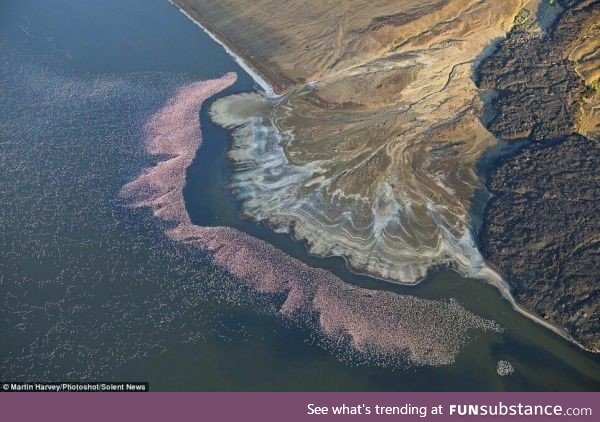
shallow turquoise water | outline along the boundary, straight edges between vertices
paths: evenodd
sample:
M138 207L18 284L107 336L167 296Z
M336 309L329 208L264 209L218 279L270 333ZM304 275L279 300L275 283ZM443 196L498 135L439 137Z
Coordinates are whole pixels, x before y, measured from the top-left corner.
M494 319L507 328L503 334L477 334L464 349L454 365L439 368L423 367L385 368L353 361L320 346L312 333L285 323L276 316L274 300L253 295L212 265L207 257L169 241L147 212L133 212L123 207L117 195L121 187L149 163L143 148L143 124L183 84L237 71L239 81L220 96L254 89L254 83L217 44L165 0L56 1L29 0L3 2L0 6L0 198L0 375L1 379L44 380L84 379L147 380L155 390L598 390L600 386L600 360L514 312L494 288L447 271L438 273L417 287L403 287L349 273L340 259L322 259L308 256L303 245L237 216L238 206L226 192L228 134L209 120L205 104L200 114L205 142L188 173L188 183L184 192L193 222L206 225L232 225L268 241L312 265L327 268L349 282L369 288L384 289L431 298L453 298L478 315ZM509 377L498 377L495 368L498 359L510 359L517 372Z

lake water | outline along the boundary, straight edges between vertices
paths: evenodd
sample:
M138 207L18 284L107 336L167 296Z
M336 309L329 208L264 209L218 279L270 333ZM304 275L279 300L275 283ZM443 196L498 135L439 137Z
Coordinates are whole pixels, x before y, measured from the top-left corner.
M191 220L200 225L230 225L267 241L311 265L328 269L351 284L429 298L453 298L475 314L495 320L505 328L504 333L475 334L459 355L455 364L441 367L411 366L392 368L341 359L339 355L322 347L309 331L285 322L277 316L275 300L253 294L211 263L210 257L170 241L149 212L128 210L117 196L120 188L150 163L143 146L143 124L184 84L236 71L239 80L219 96L256 89L253 80L213 41L166 0L96 1L58 0L14 0L0 4L0 310L0 380L114 380L149 381L153 390L600 390L600 357L584 351L513 311L495 288L448 271L438 272L416 287L404 287L349 273L341 259L309 257L303 245L238 216L239 206L226 192L229 168L225 155L229 140L228 133L209 120L206 101L200 113L204 143L188 173L184 193ZM509 359L516 372L503 378L496 373L496 361Z

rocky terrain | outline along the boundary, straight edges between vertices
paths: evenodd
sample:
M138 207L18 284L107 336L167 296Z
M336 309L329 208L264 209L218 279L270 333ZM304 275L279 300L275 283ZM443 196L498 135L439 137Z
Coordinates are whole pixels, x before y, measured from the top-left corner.
M516 301L547 321L564 328L578 341L590 349L600 350L600 292L598 278L600 271L600 200L600 167L600 144L578 135L570 135L556 142L547 141L528 146L515 156L503 161L493 172L488 185L494 196L488 206L482 235L483 253L511 284Z
M498 137L508 140L528 138L535 141L553 138L569 134L575 130L575 124L582 97L588 89L575 69L576 63L570 59L569 54L580 42L588 27L593 27L599 24L597 17L590 9L598 7L591 2L580 2L579 6L572 6L545 32L537 27L535 18L528 10L523 10L516 19L517 23L492 56L481 63L477 70L478 85L484 89L493 89L498 95L493 101L495 116L488 124L488 129Z
M600 2L595 1L563 2L564 12L544 31L535 28L532 17L524 13L517 16L517 23L495 52L480 65L476 74L480 88L493 90L492 101L493 115L487 125L493 134L505 140L525 139L533 142L497 162L488 180L488 187L493 196L487 207L481 238L484 256L511 284L516 301L531 312L564 329L577 341L590 350L600 351L600 220L600 145L597 138L598 82L598 39L591 35L597 32L600 21Z

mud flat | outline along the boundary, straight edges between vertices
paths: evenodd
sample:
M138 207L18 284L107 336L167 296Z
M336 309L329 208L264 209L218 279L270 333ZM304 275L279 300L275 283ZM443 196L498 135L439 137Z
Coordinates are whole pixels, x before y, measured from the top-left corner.
M146 125L146 150L158 159L158 164L148 168L124 187L121 193L133 207L149 207L156 217L164 222L167 235L176 240L202 249L212 254L215 263L252 287L258 292L284 298L280 310L282 317L304 324L340 353L348 355L358 354L379 364L390 365L410 363L420 365L443 365L452 363L472 332L502 331L496 323L479 317L466 310L454 301L429 300L382 291L369 290L352 286L325 270L312 268L265 242L229 227L201 227L193 224L188 216L183 195L187 168L194 159L202 140L198 112L203 101L235 82L235 74L228 74L220 79L198 82L185 86L156 113Z
M592 1L563 2L564 9L544 32L536 28L533 17L525 13L518 15L517 24L498 48L478 69L477 78L480 88L494 90L495 95L492 105L495 113L487 126L493 134L508 141L529 140L528 144L496 162L491 171L487 185L493 196L486 209L481 239L483 255L511 284L516 303L549 323L562 328L583 347L596 352L600 351L600 291L598 281L600 270L600 231L599 212L600 184L597 112L599 105L597 88L599 67L597 32L600 21L600 3Z
M209 28L215 28L215 35L242 56L284 95L275 100L259 95L233 96L216 101L211 114L216 122L233 130L234 143L230 155L234 168L231 189L243 203L243 214L306 242L311 253L321 256L343 256L353 270L397 282L411 284L421 281L432 267L451 266L465 275L483 277L489 274L472 234L470 199L480 184L474 167L482 152L496 141L479 121L484 107L472 78L472 69L496 40L502 38L511 27L522 2L467 1L463 2L434 1L424 5L421 1L349 1L335 4L320 1L300 2L236 1L176 0L177 4Z

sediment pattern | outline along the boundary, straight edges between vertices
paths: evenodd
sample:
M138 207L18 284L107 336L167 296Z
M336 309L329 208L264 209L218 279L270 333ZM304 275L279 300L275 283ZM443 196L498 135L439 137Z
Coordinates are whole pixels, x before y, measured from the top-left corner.
M544 32L536 30L531 16L522 13L515 27L492 55L484 61L478 70L478 80L482 88L493 89L496 95L492 103L495 115L489 122L489 128L496 136L509 140L525 139L533 142L498 160L489 176L488 187L493 196L486 209L481 237L483 255L511 283L515 300L532 313L563 329L585 348L600 352L600 291L598 281L600 270L600 223L598 219L600 191L600 146L597 136L598 95L593 81L598 81L598 40L592 38L600 21L600 1L571 1L563 2L564 10Z
M201 143L198 111L203 100L234 83L235 75L229 74L220 79L195 83L183 88L147 123L147 152L161 160L123 188L122 195L129 200L132 207L150 207L156 217L165 222L168 235L174 239L210 252L214 262L254 288L258 292L284 297L280 312L285 318L305 322L327 341L337 347L348 347L381 363L393 363L400 359L406 359L415 364L439 365L452 363L472 330L499 331L498 326L467 311L454 301L433 301L381 291L373 291L349 285L327 271L312 268L286 254L265 242L228 227L200 227L192 224L186 211L182 192L185 182L186 168L192 161Z
M484 150L496 141L479 121L484 107L472 78L472 67L485 55L487 48L508 31L521 5L519 1L435 1L424 4L419 1L349 1L338 3L312 1L298 9L292 0L275 5L268 1L208 1L182 0L176 2L216 32L227 43L236 47L254 66L273 82L284 96L273 99L246 94L217 101L211 111L215 122L234 130L234 144L230 155L235 167L231 188L243 202L243 213L279 231L290 231L296 238L305 240L312 254L344 256L353 269L397 282L412 283L421 280L432 266L450 266L469 276L480 276L487 271L472 235L470 201L480 182L473 168Z

